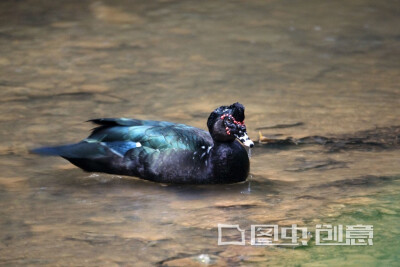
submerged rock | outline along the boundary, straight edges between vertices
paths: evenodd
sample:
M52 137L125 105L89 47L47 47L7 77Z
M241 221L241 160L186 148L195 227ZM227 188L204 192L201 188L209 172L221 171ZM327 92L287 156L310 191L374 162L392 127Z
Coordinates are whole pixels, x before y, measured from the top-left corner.
M296 166L289 168L285 169L285 171L297 172L301 172L310 170L314 169L319 170L326 170L339 168L343 168L347 167L346 163L330 159L325 160L309 161L304 160Z
M370 130L361 131L350 134L345 134L334 137L314 136L308 136L297 139L292 137L280 138L270 138L259 132L259 143L263 145L273 146L308 145L312 145L312 144L325 146L329 152L337 152L343 150L373 150L396 149L400 148L400 126L391 126L387 127L382 127Z
M172 259L160 262L161 267L162 266L169 267L183 267L212 266L228 266L226 262L220 257L214 255L204 254L194 256L177 258L176 259Z

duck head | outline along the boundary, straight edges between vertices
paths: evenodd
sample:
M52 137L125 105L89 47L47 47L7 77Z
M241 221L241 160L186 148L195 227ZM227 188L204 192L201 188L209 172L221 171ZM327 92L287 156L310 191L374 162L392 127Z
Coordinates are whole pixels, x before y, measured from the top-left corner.
M245 146L249 147L253 147L254 143L250 139L247 134L246 127L244 123L244 117L245 119L244 111L245 109L243 105L237 102L229 106L222 106L214 110L210 115L208 119L207 124L209 131L212 137L215 141L222 142L232 142L236 139L239 139Z

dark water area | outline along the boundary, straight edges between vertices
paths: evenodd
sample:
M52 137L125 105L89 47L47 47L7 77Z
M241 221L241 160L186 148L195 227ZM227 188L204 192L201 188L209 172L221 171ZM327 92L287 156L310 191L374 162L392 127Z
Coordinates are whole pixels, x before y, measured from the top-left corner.
M27 1L0 1L0 266L343 266L398 266L400 251L400 194L400 108L400 1L116 1ZM92 126L85 120L103 117L125 117L179 122L206 129L206 119L213 108L238 101L246 105L246 123L250 137L257 142L252 151L250 176L244 184L190 186L157 184L136 179L99 173L86 173L59 158L44 158L28 153L34 147L76 142L86 137ZM373 225L373 246L317 246L315 236L317 224L346 225ZM308 246L256 246L250 244L250 228L257 224L308 227ZM218 224L236 224L246 231L246 245L218 245Z

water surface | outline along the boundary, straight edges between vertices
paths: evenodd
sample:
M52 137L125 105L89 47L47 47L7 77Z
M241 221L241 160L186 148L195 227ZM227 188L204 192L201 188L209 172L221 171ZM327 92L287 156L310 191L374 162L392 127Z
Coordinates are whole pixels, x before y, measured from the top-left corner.
M0 6L0 222L0 265L22 265L149 266L154 265L181 266L200 265L205 261L218 266L266 266L397 265L399 260L399 224L400 154L399 149L400 57L400 1L201 1L69 1L64 3L39 1L1 1ZM319 136L336 143L311 142L299 145L259 144L252 150L251 175L247 182L233 185L193 186L161 185L129 177L85 173L60 158L43 158L29 154L29 149L39 146L75 142L85 138L92 126L84 121L100 117L126 117L174 121L206 129L206 119L213 108L237 101L246 105L246 124L251 138L258 140L260 127L262 135L277 139ZM250 242L250 225L255 224L299 225L314 233L316 224L374 225L374 246L316 246L313 236L304 247L217 245L217 223L240 224ZM296 124L294 127L272 127L281 124Z

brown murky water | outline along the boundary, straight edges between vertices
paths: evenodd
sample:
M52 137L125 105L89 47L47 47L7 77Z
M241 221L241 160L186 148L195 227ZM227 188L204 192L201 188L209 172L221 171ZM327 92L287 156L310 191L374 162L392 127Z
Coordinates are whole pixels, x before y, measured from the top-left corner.
M150 266L154 265L177 266L265 266L398 265L400 248L399 198L400 180L399 124L400 83L400 1L172 1L66 1L1 1L0 6L0 200L0 265ZM207 116L216 106L241 101L246 107L246 123L251 137L257 141L259 127L264 137L283 140L303 140L297 145L290 142L259 144L252 150L251 175L246 183L215 186L180 186L155 184L128 177L85 173L60 158L42 158L28 153L29 149L39 146L75 142L85 138L91 126L82 121L99 117L125 117L174 121L205 128ZM374 226L373 246L316 246L315 229L317 224L349 225L360 224ZM292 247L276 246L251 246L250 241L251 224L275 224L281 227L296 224L312 233L307 246ZM217 223L237 224L246 231L246 246L218 245Z

